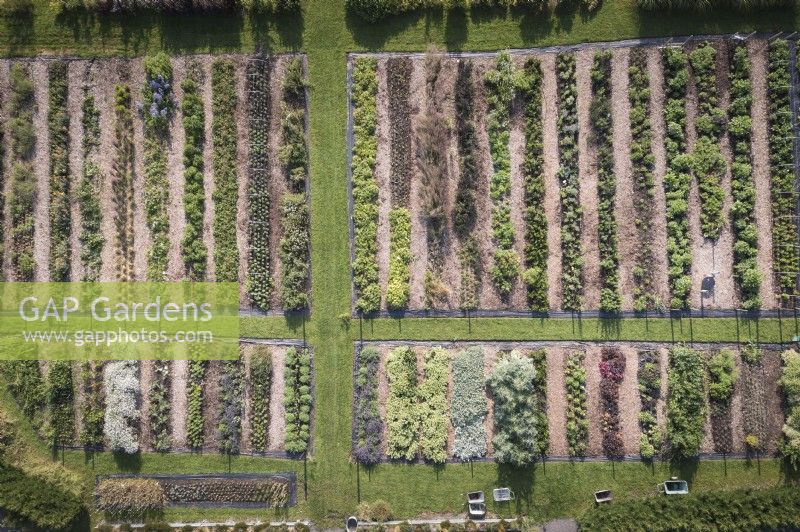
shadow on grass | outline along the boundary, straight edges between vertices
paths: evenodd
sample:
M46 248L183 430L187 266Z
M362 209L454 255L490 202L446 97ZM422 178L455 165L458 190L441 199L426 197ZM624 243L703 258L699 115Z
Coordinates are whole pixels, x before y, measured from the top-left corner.
M9 55L13 56L24 52L25 48L33 42L33 13L30 9L9 14L4 14L3 20L10 38L8 43Z
M513 491L515 496L514 503L516 507L515 510L516 514L528 513L533 503L533 498L535 474L536 464L530 464L522 467L518 467L504 464L498 464L498 487L508 487ZM491 493L487 493L487 499L493 496Z
M120 452L113 452L113 458L116 466L120 472L127 473L140 473L142 466L142 458L140 453L131 454Z

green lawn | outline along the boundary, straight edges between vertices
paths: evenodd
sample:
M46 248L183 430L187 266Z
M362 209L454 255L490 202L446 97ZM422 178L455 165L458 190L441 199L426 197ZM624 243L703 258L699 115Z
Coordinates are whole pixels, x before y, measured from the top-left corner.
M436 340L469 339L617 339L677 341L777 341L793 333L794 321L762 320L758 323L741 320L652 320L424 319L353 320L346 328L338 316L350 312L350 268L347 225L346 148L346 55L355 50L424 50L432 46L454 50L485 50L668 35L787 30L800 29L800 12L769 11L754 15L698 15L638 14L634 0L607 0L596 14L586 17L573 11L544 14L482 10L473 14L457 11L445 16L437 12L412 13L381 24L366 23L345 13L344 0L305 0L303 14L283 17L228 15L54 15L43 0L35 0L33 15L0 17L0 54L140 55L163 49L172 53L303 50L308 54L311 158L313 316L309 318L243 318L242 335L254 337L305 338L316 350L316 414L314 428L314 455L308 463L245 458L228 459L217 455L144 455L139 462L120 464L105 452L90 460L81 452L65 453L65 464L85 474L88 493L94 474L121 471L164 472L256 471L296 470L308 489L307 499L301 491L299 507L284 514L230 510L170 510L165 517L179 519L307 516L320 524L339 525L360 500L389 499L398 517L407 517L430 511L460 512L465 491L508 483L519 496L515 506L496 509L504 514L519 510L539 519L579 513L588 507L592 490L611 487L619 498L655 494L655 483L674 472L664 463L651 468L641 463L554 463L523 470L510 470L488 463L434 467L419 465L383 465L367 472L349 462L353 352L354 339L413 339ZM785 480L778 461L705 462L678 474L693 479L693 491L753 485L777 485Z

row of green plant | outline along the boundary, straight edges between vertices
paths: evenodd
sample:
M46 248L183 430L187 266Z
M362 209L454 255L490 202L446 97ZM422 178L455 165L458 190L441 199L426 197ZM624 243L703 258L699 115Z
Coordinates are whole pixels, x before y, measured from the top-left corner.
M521 91L524 101L524 111L525 157L522 168L525 188L525 248L524 257L525 269L523 279L527 287L528 305L534 311L545 312L549 309L547 261L548 257L547 237L548 229L544 205L545 193L542 109L542 74L541 65L538 59L530 58L526 62L522 72Z
M249 145L248 188L248 238L249 254L247 266L246 290L251 301L258 308L265 310L269 308L273 288L270 267L270 214L272 206L269 190L270 179L269 168L269 143L271 107L270 102L270 71L269 64L265 58L256 57L250 60L247 66L247 94Z
M788 409L787 415L783 429L783 437L779 446L781 452L795 470L800 469L800 353L793 348L782 353L783 369L780 384Z
M67 109L67 63L63 61L55 61L48 66L49 87L48 118L50 168L50 203L49 207L50 225L50 281L63 282L70 280L71 250L71 209L69 159L70 138L69 133L70 118Z
M50 361L46 380L47 392L47 415L49 422L50 438L54 445L71 445L75 438L75 426L74 419L75 413L72 365L70 361Z
M151 386L148 393L149 405L147 414L150 426L150 443L154 450L161 452L167 451L171 446L171 406L172 402L171 395L171 386L170 365L168 361L159 360L153 362Z
M82 160L81 178L77 190L77 200L80 214L81 226L81 231L79 236L81 261L83 266L83 281L90 282L95 282L99 280L102 263L102 253L106 240L101 231L102 215L100 204L100 194L102 183L102 178L98 162L101 135L100 126L100 112L96 105L95 99L88 87L84 87L81 108L81 116L83 131L81 148Z
M800 492L794 486L765 489L711 492L678 497L654 497L617 502L612 505L601 505L585 513L578 521L582 530L613 531L637 529L652 531L685 530L705 531L728 530L791 530L800 527Z
M700 225L702 236L713 241L718 239L726 222L723 210L724 192L721 184L726 170L726 162L721 152L719 141L725 121L725 112L720 108L717 93L716 66L716 50L709 42L704 42L689 54L696 90L696 96L698 104L695 126L697 137L691 160L691 166L698 183L700 202Z
M494 434L492 441L495 461L516 466L522 466L533 463L539 458L537 406L536 371L532 360L515 350L498 358L487 383L493 400Z
M476 157L478 146L474 118L473 63L467 60L458 61L455 91L455 128L458 150L459 175L453 210L453 225L461 247L459 259L461 281L459 303L460 308L467 310L475 309L478 305L478 285L480 276L478 247L474 234L477 216L478 175Z
M203 391L205 387L208 364L207 361L197 360L189 360L188 365L187 394L187 412L186 417L187 445L193 449L202 449L205 441L204 424L204 396Z
M10 134L11 184L8 200L11 228L11 267L15 281L26 282L33 281L35 264L33 253L34 239L34 204L36 200L36 182L33 169L33 158L36 140L33 123L33 114L36 107L34 96L34 87L28 67L21 63L14 63L10 70L10 96L7 127Z
M82 393L81 416L81 431L78 439L84 447L92 449L102 447L103 443L105 407L103 393L103 363L96 361L86 361L81 364L80 383Z
M657 415L657 407L661 394L661 364L659 352L655 350L643 350L638 352L638 369L637 374L638 388L641 407L639 415L639 425L641 432L639 450L642 460L651 460L660 454L663 441L662 429L658 426Z
M619 289L618 227L615 213L616 179L614 171L613 132L611 100L611 63L612 55L610 49L595 53L591 74L592 86L592 100L590 108L590 118L597 159L598 223L598 236L600 259L600 310L608 312L617 312L621 310L622 300Z
M537 403L535 412L536 422L536 436L537 454L543 456L547 454L549 449L549 426L547 416L547 354L546 350L542 348L530 352L529 356L534 366L535 374L534 386Z
M515 239L514 228L511 221L511 156L509 147L511 106L516 94L519 83L519 75L514 66L511 56L506 50L498 54L495 67L487 72L485 79L488 110L486 119L493 172L490 178L489 193L492 203L491 223L493 240L495 247L493 254L494 265L491 271L491 277L500 295L505 298L509 295L520 272L520 259L514 248Z
M719 453L729 453L733 451L733 446L731 402L738 376L733 352L727 348L723 348L711 356L707 362L709 406L712 434L715 451Z
M698 454L704 435L704 425L706 413L705 388L705 366L702 354L686 346L676 346L669 351L668 378L668 394L666 408L667 425L666 434L672 456L679 459L693 458Z
M377 119L376 99L378 86L376 70L378 64L374 58L360 57L353 61L352 84L353 126L352 181L354 243L353 280L356 293L356 309L364 313L378 311L381 297L378 276L377 252L378 198L378 186L374 175L377 153L376 123Z
M44 429L45 419L44 414L47 403L47 391L46 382L41 373L38 360L15 360L3 363L1 367L8 386L9 391L22 412L36 430Z
M219 406L219 415L217 425L218 442L220 452L231 454L239 453L241 445L242 419L244 415L245 378L243 361L239 358L235 360L227 360L221 362L218 384L219 396L218 400Z
M308 282L310 271L310 228L308 207L305 200L306 184L308 172L308 151L305 132L306 104L306 82L302 58L294 58L289 61L283 85L282 144L278 155L291 193L282 198L281 215L283 236L280 242L281 256L281 273L282 305L285 310L299 310L308 307Z
M752 169L752 153L751 148L752 124L751 114L753 98L750 78L751 66L747 46L741 44L733 47L730 56L730 104L728 110L728 133L733 155L731 167L731 183L732 201L730 213L734 239L733 250L734 276L739 292L741 307L752 311L761 307L762 302L759 294L762 280L762 275L758 267L757 258L758 249L755 219L755 202L756 192Z
M389 353L386 363L386 371L389 388L386 404L387 430L387 456L391 459L399 459L412 460L416 457L419 447L418 435L419 437L420 418L417 410L418 406L417 377L417 361L416 354L410 346L402 346L394 349Z
M250 441L253 451L264 452L268 450L268 442L270 418L270 394L272 379L272 357L271 350L268 346L256 345L253 349L250 360L250 377L249 375L251 406L251 428Z
M653 221L655 190L653 173L655 160L652 149L652 131L650 118L651 106L651 95L646 51L637 47L630 52L628 76L629 80L628 96L630 105L629 119L631 136L630 154L634 195L633 200L637 240L635 246L635 262L633 270L633 307L635 311L642 312L653 309L658 304L653 285L653 249L654 227Z
M183 98L181 103L184 138L183 162L184 166L184 201L185 224L181 250L186 278L195 281L205 281L208 263L208 250L203 237L203 229L205 218L204 163L203 155L205 143L205 110L200 89L202 72L198 63L193 63L188 66L186 78L181 83Z
M239 255L236 238L238 189L237 168L237 142L236 121L232 119L235 115L238 104L235 85L234 65L232 61L227 59L216 59L212 65L212 125L214 188L213 196L214 206L213 234L215 247L214 256L217 282L238 282Z
M566 431L569 455L573 457L582 457L586 455L588 444L587 395L586 384L586 370L583 365L585 356L583 352L578 351L570 354L566 360L564 376L567 402L566 417L567 422Z
M485 456L487 451L487 436L484 423L487 413L487 407L484 386L484 351L479 347L470 347L455 354L452 359L452 368L453 380L450 413L454 432L453 451L454 457L465 461Z
M690 170L692 158L687 155L686 126L686 108L685 104L689 75L686 54L682 48L668 47L662 50L665 86L665 95L664 116L666 132L665 144L667 161L667 169L664 179L666 200L668 274L671 294L670 307L678 309L688 308L691 288L691 268L692 260L688 216L688 207L691 178Z
M580 310L582 305L583 271L583 262L581 244L582 212L580 201L580 190L578 164L578 129L576 71L574 54L559 54L556 59L558 100L559 109L558 118L559 166L557 175L560 191L561 217L562 283L562 307L566 310Z
M797 236L798 229L793 217L796 209L796 197L793 145L794 141L791 121L787 118L791 111L790 102L789 46L786 40L775 40L770 43L769 54L768 89L769 101L769 140L772 210L773 266L777 283L777 291L781 297L781 303L787 306L792 300L792 295L797 293L797 266L800 259Z
M160 52L156 55L145 58L143 62L145 73L145 84L142 90L143 103L141 111L144 123L144 206L146 222L150 231L150 246L147 252L147 279L151 281L165 281L170 243L169 234L169 220L167 210L169 191L167 176L167 152L173 108L172 75L172 66L166 53Z
M426 353L423 374L423 379L418 388L419 401L418 412L420 419L420 452L425 460L435 463L444 463L447 458L448 431L450 422L448 399L449 357L447 351L440 347L435 347Z
M312 404L311 352L306 348L296 348L292 347L285 353L285 382L284 399L286 430L284 442L286 451L293 454L303 453L307 451L310 437L310 424Z
M442 58L440 54L428 53L425 59L426 82L425 87L426 109L416 130L416 156L417 168L420 179L419 197L425 221L427 250L427 261L424 282L424 304L426 309L447 306L448 288L442 280L442 273L445 259L444 252L447 242L445 233L447 218L447 199L446 195L448 174L447 153L449 148L450 136L448 122L443 109L441 91L437 89L442 79Z
M115 254L115 276L117 281L125 282L134 280L134 233L133 226L134 192L133 179L134 163L133 120L131 109L131 95L130 86L126 84L115 85L114 106L115 127L114 132L114 163L112 167L112 181L114 208L114 222L116 247Z
M402 207L396 207L391 210L389 214L390 235L389 248L389 261L388 282L386 296L386 304L389 309L398 310L405 308L408 304L410 293L410 271L411 253L410 249L411 241L411 217L409 209Z

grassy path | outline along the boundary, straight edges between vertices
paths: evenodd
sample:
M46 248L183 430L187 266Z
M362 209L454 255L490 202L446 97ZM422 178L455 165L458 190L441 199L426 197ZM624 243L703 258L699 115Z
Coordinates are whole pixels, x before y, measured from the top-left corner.
M192 455L172 456L145 455L135 464L119 463L105 452L88 463L82 452L66 453L66 465L84 469L88 474L124 470L188 472L238 470L295 470L307 481L308 497L296 510L269 513L272 519L307 515L318 523L339 526L360 500L388 499L398 516L460 511L464 492L475 488L488 490L499 483L509 485L517 492L517 505L493 509L505 515L520 511L539 519L575 514L588 507L592 490L611 487L618 498L654 493L656 482L673 473L694 478L694 490L780 484L784 477L778 461L705 462L682 470L663 464L554 463L515 471L488 463L443 466L383 465L365 472L349 462L353 350L354 339L604 339L710 341L756 338L772 342L793 332L788 322L719 320L623 320L449 319L353 320L347 328L339 317L350 312L350 272L347 225L346 148L346 53L356 50L424 50L431 46L456 50L485 50L654 36L800 29L800 11L774 11L745 16L727 13L713 17L658 14L641 16L634 7L636 0L609 0L590 18L569 11L540 15L521 12L420 13L398 17L384 24L369 24L345 13L344 0L304 0L304 14L271 19L238 15L54 15L46 6L48 0L34 0L35 10L31 16L0 17L0 54L140 55L164 49L172 53L303 50L309 55L311 163L313 318L244 318L242 326L244 336L282 338L306 337L316 350L316 408L313 458L307 463ZM165 517L175 519L198 516L193 512L170 510ZM223 511L207 511L201 516L211 519L229 516ZM242 512L235 517L248 517L253 512Z

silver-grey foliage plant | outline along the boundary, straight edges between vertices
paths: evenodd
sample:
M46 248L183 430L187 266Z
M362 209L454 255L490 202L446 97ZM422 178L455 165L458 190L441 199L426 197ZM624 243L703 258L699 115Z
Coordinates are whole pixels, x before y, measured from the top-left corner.
M487 450L487 437L484 425L485 418L487 414L487 402L483 387L484 379L484 354L482 349L478 347L472 347L458 353L452 358L453 384L451 407L451 419L454 429L453 456L464 461L485 456Z

